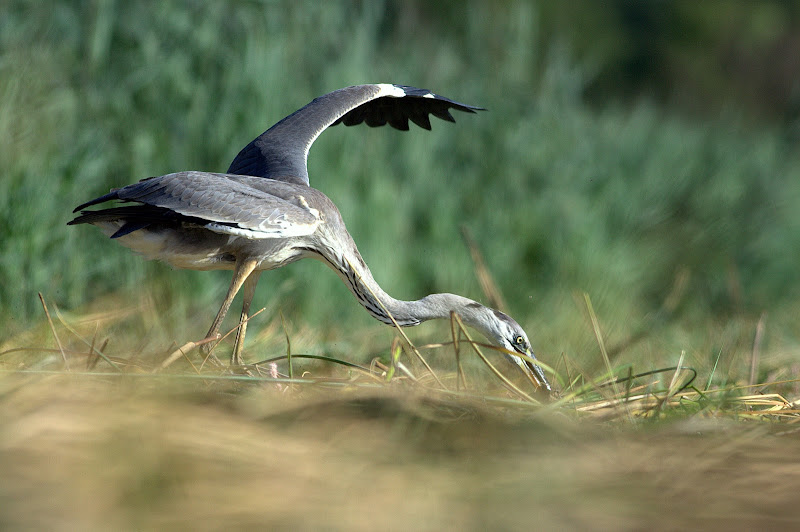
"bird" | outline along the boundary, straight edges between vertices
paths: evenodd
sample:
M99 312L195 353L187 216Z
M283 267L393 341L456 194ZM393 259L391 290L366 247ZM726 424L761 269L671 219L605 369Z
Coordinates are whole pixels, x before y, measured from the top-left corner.
M536 360L528 337L522 327L509 315L453 293L435 293L410 302L393 298L378 285L348 231L337 207L324 193L310 186L307 165L308 152L316 138L330 126L365 124L372 127L387 125L399 130L409 130L409 121L426 130L431 130L430 115L454 123L450 109L472 114L486 109L460 103L427 90L405 85L380 83L350 86L325 94L276 123L241 150L224 173L185 171L147 178L117 189L77 206L72 213L80 212L68 225L91 224L116 241L148 259L158 259L174 267L198 270L233 270L232 282L205 338L215 338L236 294L243 290L243 304L231 359L231 366L243 366L241 355L251 303L260 274L308 257L320 260L335 272L370 315L385 324L410 327L432 319L449 319L454 311L464 323L482 333L492 345L500 347L540 390L552 391L541 367L516 355L520 354ZM112 200L118 205L93 211L86 209ZM209 353L211 343L206 343L204 352Z

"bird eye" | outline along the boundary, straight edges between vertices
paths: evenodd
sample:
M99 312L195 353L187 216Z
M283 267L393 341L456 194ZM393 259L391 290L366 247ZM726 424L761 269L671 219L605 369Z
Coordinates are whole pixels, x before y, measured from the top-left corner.
M525 344L525 339L520 335L515 338L515 343L520 346L524 346Z

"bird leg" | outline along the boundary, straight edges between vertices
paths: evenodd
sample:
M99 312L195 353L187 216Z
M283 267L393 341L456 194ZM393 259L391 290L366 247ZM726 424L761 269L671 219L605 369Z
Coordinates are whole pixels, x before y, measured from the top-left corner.
M244 365L241 356L241 351L243 346L249 315L249 310L261 272L259 271L253 271L247 278L243 285L243 304L242 311L231 358L231 366L239 366Z
M252 259L247 259L243 261L236 261L233 273L233 277L227 293L219 310L205 338L215 338L218 336L220 327L229 309L234 298L242 286L258 264L258 262ZM204 354L209 354L215 342L209 342L200 347Z

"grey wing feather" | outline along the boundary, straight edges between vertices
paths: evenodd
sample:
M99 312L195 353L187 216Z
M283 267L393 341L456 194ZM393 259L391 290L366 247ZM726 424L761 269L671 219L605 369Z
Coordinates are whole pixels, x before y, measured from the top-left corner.
M206 227L214 231L237 234L251 238L271 238L303 235L312 233L318 225L318 217L308 209L296 205L286 200L227 177L222 174L199 172L182 172L146 179L119 189L79 207L79 209L112 199L141 203L170 210L181 215L207 222Z
M307 157L309 149L318 135L328 127L342 123L347 126L364 123L375 128L387 124L399 130L408 130L410 121L425 129L431 129L429 114L454 123L450 108L472 113L483 108L463 104L435 94L427 90L403 85L371 84L346 87L317 98L304 107L280 121L241 150L228 169L228 174L234 174L264 177L308 186Z

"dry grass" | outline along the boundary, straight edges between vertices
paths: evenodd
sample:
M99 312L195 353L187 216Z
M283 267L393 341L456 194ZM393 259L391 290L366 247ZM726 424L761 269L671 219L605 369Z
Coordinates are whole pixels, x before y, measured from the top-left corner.
M22 528L88 530L176 529L195 530L270 528L360 530L389 529L442 530L560 528L654 528L783 526L796 515L793 489L800 477L798 438L777 436L773 425L739 423L722 418L694 418L642 428L604 425L560 411L510 409L411 390L351 386L335 390L319 385L296 385L278 390L276 383L243 386L229 381L182 381L171 378L14 374L3 377L0 448L2 524L5 529Z
M770 390L782 389L780 383L707 390L696 387L691 369L671 370L630 378L591 377L576 371L576 363L563 357L560 396L547 401L527 400L492 376L490 370L465 366L466 378L430 362L446 389L442 389L418 361L395 348L395 376L388 383L380 361L365 369L294 358L296 379L223 375L202 363L196 351L188 351L167 368L160 368L174 347L153 348L149 342L98 357L107 334L120 334L133 313L121 308L113 318L95 314L67 319L51 307L52 322L1 347L0 406L0 528L64 530L218 529L443 530L560 528L583 529L640 529L785 527L796 520L794 487L800 480L800 442L796 437L799 405ZM51 334L58 334L62 348L18 350L25 345L57 345ZM452 358L451 346L418 350L427 359L440 350ZM275 337L257 342L280 341L283 331L266 326ZM470 347L462 338L460 353L465 360Z

